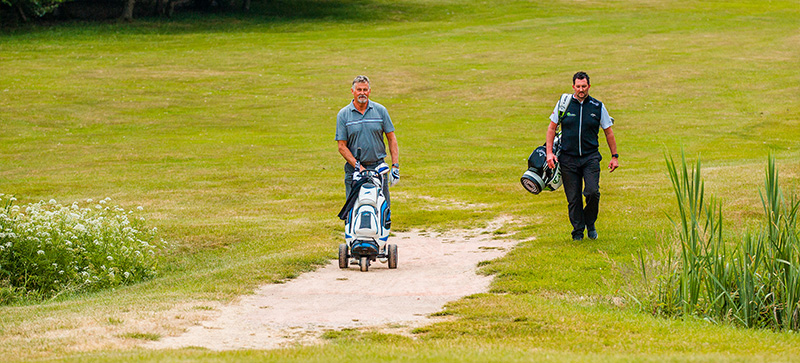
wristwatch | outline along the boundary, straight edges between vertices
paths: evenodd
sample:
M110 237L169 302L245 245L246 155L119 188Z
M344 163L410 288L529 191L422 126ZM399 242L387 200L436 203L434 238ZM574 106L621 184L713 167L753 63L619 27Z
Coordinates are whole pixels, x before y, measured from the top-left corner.
M612 158L619 158L619 154L612 154L612 156L611 154Z
M399 163L396 163L392 164L392 166L398 168L399 170L399 165L400 167Z

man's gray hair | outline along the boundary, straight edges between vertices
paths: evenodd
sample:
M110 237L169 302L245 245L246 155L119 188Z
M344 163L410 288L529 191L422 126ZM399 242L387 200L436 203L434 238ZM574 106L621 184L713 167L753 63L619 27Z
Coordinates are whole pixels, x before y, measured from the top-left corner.
M370 81L368 77L364 75L360 75L356 76L352 83L351 89L354 89L356 83L366 83L369 85L370 85Z

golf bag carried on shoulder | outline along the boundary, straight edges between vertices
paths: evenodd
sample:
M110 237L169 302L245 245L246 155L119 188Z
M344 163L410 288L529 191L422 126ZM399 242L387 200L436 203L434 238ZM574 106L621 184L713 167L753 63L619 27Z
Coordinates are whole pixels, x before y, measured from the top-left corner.
M547 155L545 144L536 148L531 154L528 159L528 169L523 175L521 179L521 183L524 188L531 193L538 194L545 189L551 191L558 189L562 184L560 168L559 162L556 160L554 168L550 169L547 165L546 159ZM562 94L557 105L559 127L564 115L567 107L572 99L572 94ZM555 136L553 143L553 153L558 159L561 149L561 132L559 131Z

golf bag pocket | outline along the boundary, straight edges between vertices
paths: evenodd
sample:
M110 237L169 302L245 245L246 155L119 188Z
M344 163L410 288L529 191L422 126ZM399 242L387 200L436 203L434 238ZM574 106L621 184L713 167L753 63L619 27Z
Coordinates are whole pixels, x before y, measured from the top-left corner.
M377 238L379 233L379 224L376 208L370 205L360 205L355 211L353 216L354 232L358 236Z
M359 205L368 204L372 206L377 206L379 189L375 185L369 184L365 184L360 187L358 202Z
M543 145L536 148L531 154L528 159L528 169L537 174L542 175L547 162L546 147Z
M388 230L391 229L391 213L388 207L388 203L384 203L383 210L385 211L382 213L383 221L382 220L384 229Z

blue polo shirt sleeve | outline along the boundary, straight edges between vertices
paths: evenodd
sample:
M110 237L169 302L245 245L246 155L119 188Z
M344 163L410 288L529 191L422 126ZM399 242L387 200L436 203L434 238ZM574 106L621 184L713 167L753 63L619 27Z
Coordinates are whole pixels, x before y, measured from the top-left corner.
M613 125L613 120L610 116L605 106L605 104L602 104L601 111L601 116L600 125L603 129L607 129Z
M390 117L386 108L381 105L382 106L377 108L382 120L382 124L383 132L385 133L394 132L395 130L393 123Z
M347 106L339 111L337 117L335 137L335 140L340 141L348 141L347 132L346 126L347 118Z

